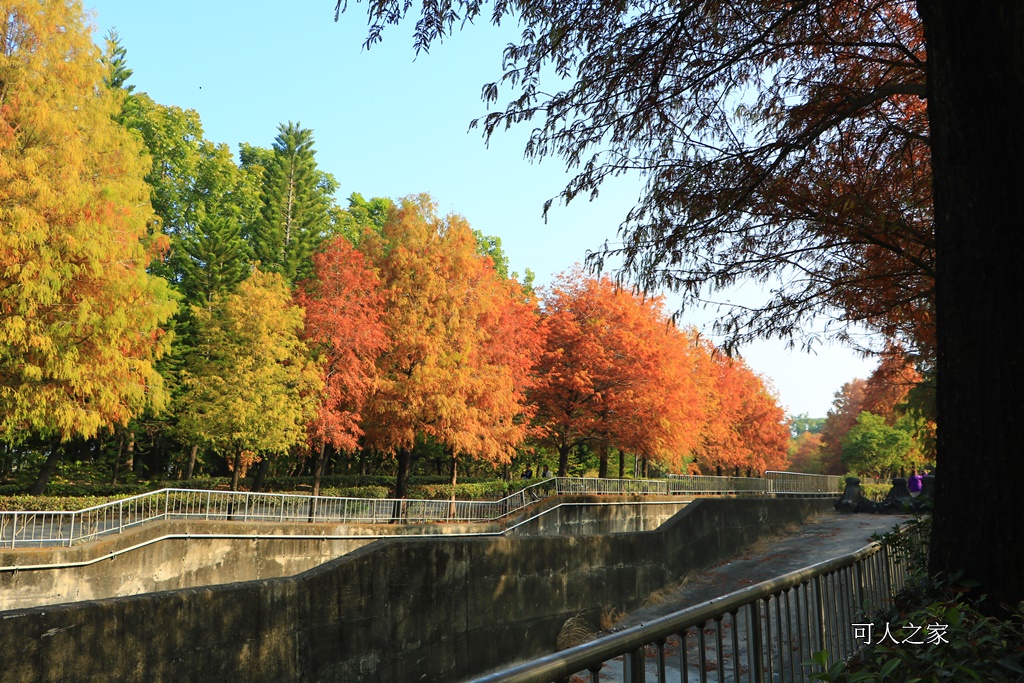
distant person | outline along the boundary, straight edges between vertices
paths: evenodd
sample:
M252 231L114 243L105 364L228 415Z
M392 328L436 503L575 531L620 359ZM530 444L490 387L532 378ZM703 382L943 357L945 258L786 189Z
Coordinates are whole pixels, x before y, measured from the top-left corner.
M548 466L545 464L543 469L542 476L542 477L547 478L551 477L551 472Z
M528 467L525 471L523 475L524 480L525 479L531 479L533 475L533 473L532 468Z
M922 483L923 477L917 473L916 469L912 469L911 474L907 482L908 491L913 495L918 495L922 489Z

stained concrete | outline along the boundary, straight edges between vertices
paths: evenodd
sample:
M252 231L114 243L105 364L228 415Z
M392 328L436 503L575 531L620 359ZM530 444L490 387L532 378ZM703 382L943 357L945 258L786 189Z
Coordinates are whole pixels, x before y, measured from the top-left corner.
M6 681L389 681L450 681L463 679L508 662L548 652L565 618L580 613L594 614L605 605L622 610L634 610L646 595L832 506L830 500L752 499L697 500L654 531L573 536L490 537L444 539L398 538L378 540L297 576L18 610L0 613L0 668Z
M581 496L569 496L540 502L501 521L472 524L408 524L396 525L297 523L257 523L192 520L158 520L86 543L68 547L49 547L0 550L0 611L263 579L294 576L381 538L400 535L447 536L490 534L535 535L584 535L654 530L689 502L681 497L609 497L602 500Z

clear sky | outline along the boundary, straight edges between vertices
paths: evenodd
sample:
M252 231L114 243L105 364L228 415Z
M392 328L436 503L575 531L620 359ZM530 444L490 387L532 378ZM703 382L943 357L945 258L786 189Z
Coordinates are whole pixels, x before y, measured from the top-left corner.
M501 238L513 270L533 269L540 285L616 237L617 227L641 190L640 178L619 178L605 187L596 201L579 199L569 206L554 205L546 224L541 215L543 202L557 194L569 176L558 158L531 165L522 158L529 129L525 125L496 135L486 147L478 130L468 131L469 122L487 111L480 97L481 86L500 77L502 48L516 35L514 26L478 25L416 57L411 47L411 28L402 27L384 33L384 41L367 50L363 46L366 30L365 5L353 1L338 23L333 22L334 0L225 0L154 2L139 0L83 0L93 12L97 43L112 27L117 29L134 73L129 83L163 104L195 109L201 115L206 138L236 148L241 141L269 148L281 122L295 121L314 131L319 166L339 179L341 204L350 193L396 198L415 193L430 192L442 211L464 215L474 228ZM774 385L787 412L823 418L842 383L869 375L875 363L836 345L820 346L816 355L786 350L782 341L756 343L742 350L747 363ZM711 336L709 313L694 310L681 318Z

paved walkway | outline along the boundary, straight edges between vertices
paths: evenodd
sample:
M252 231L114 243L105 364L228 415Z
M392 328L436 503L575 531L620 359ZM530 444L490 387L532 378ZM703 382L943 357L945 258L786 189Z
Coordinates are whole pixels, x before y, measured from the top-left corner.
M854 551L870 543L872 535L886 533L898 524L912 518L906 515L874 515L864 514L842 515L830 513L819 516L803 526L794 528L791 534L763 540L743 553L686 579L678 585L659 592L647 604L616 621L612 630L619 630L644 623L769 579ZM621 667L611 663L600 672L601 683L616 683L623 680ZM678 664L671 664L669 681L702 681L697 669L688 670L686 678L680 675ZM668 646L677 651L679 647L678 639L670 639ZM688 648L696 656L695 643L688 643ZM647 680L657 680L651 667ZM728 674L722 677L730 683L734 678ZM580 676L572 680L590 680ZM710 680L722 680L713 676Z

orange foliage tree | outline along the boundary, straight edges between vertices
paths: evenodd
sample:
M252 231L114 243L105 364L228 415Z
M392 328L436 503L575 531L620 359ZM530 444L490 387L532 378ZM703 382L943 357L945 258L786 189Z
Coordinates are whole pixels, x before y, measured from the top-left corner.
M359 425L362 409L368 396L377 384L377 359L387 345L388 339L382 322L383 302L379 279L366 260L344 237L338 236L328 242L322 250L313 256L314 276L299 287L296 300L306 311L304 337L318 360L324 384L316 416L307 429L315 457L313 495L319 495L320 483L326 461L325 453L327 446L343 451L355 449L363 432Z
M822 464L825 474L843 474L844 470L842 463L842 441L855 424L859 415L863 410L866 386L866 381L862 379L855 379L844 384L839 391L834 394L833 407L829 410L821 432L823 448L822 453Z
M518 286L497 276L490 259L476 254L476 241L466 221L458 216L438 217L429 196L405 199L378 234L367 234L359 245L380 273L384 308L382 320L388 335L388 346L378 359L378 384L366 403L363 425L368 446L397 458L396 497L406 496L413 448L419 438L429 438L442 445L454 462L461 456L478 457L495 463L508 462L527 431L525 389L539 342L536 318Z
M813 474L823 474L824 470L822 460L822 439L821 434L804 431L793 440L790 447L788 471Z
M698 464L704 468L714 468L719 475L723 469L762 471L784 467L787 457L789 434L785 413L768 387L741 359L728 357L703 344L705 355L701 360L699 374L705 383L706 409L707 417L696 454Z
M864 388L864 395L861 409L885 417L889 425L893 424L898 415L897 407L905 401L910 391L922 383L924 379L916 369L913 360L907 357L899 347L891 346L881 356L879 364L869 377Z
M614 447L675 464L694 440L701 413L695 402L679 334L669 326L659 298L645 298L619 288L608 278L586 278L579 269L560 275L542 299L547 328L547 345L538 365L538 383L531 395L537 407L538 440L559 452L558 475L567 474L570 451L577 446L590 443L600 455L600 477L608 476L608 449Z

